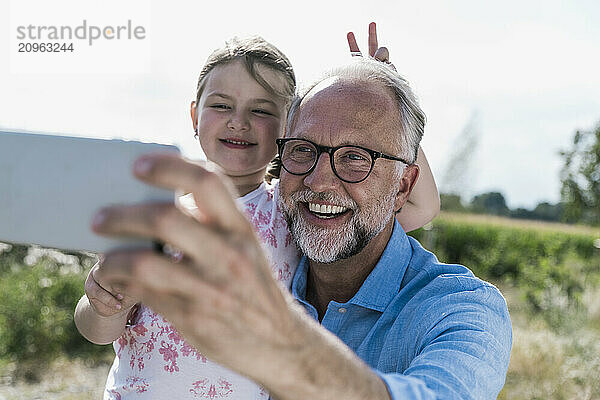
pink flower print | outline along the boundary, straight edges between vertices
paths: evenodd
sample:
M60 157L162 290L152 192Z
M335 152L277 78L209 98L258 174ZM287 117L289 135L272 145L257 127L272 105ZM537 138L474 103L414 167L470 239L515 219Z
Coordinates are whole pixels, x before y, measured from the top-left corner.
M271 213L272 212L268 211L265 213L261 211L258 212L257 225L268 225L271 219Z
M207 398L208 393L207 389L207 385L209 381L208 378L204 378L206 379L199 380L193 383L192 387L189 391L195 395L194 397Z
M174 371L178 372L179 368L177 364L177 357L179 356L175 346L171 346L163 341L161 343L161 347L158 352L163 355L163 359L168 363L164 365L164 370L168 372L173 373Z
M143 393L148 391L149 385L146 380L140 377L134 376L128 376L125 381L127 383L119 389L123 394L131 392L139 393ZM111 389L107 392L114 397L110 398L116 400L121 400L122 396L121 393Z
M120 354L125 347L127 346L128 342L128 341L125 336L127 335L123 334L118 340L118 344L119 348L117 352L117 355L121 355Z
M145 336L145 334L148 330L145 327L143 323L141 323L139 324L134 326L132 329L138 336Z
M140 377L132 376L130 376L126 378L127 385L129 386L123 386L123 389L129 391L133 390L137 393L142 393L147 391L149 385L146 381L146 380Z
M226 380L222 378L219 379L216 386L214 383L210 383L209 379L205 378L197 381L192 384L192 387L189 391L194 394L194 397L199 398L212 399L223 398L228 397L229 394L233 393L232 384Z
M201 360L203 364L207 362L207 358L197 351L195 348L184 341L183 345L180 350L183 356L187 356L186 357L195 355L197 360Z
M231 383L226 380L222 378L220 378L218 384L219 382L219 390L218 394L222 397L224 397L228 395L233 392L232 385L233 387L232 383Z
M290 263L284 262L282 268L278 269L277 279L282 282L285 281L291 277L291 268L289 264Z
M290 233L288 231L286 234L285 244L284 242L284 247L288 247L289 245L293 243L293 239Z
M253 218L251 217L255 214L257 206L256 204L248 204L245 209L245 212L248 218L251 219Z
M287 228L287 225L280 207L277 204L275 218L273 222L273 227L276 228Z
M263 243L268 244L275 248L277 248L277 240L272 228L268 228L270 229L261 229L259 232L259 236Z
M145 357L153 351L156 339L153 334L149 339L145 334L147 330L145 327L140 327L134 335L133 331L137 328L137 326L131 329L126 329L124 334L119 340L120 348L118 354L120 357L120 353L127 345L127 353L130 359L129 364L132 369L137 365L139 371L143 370L145 366L144 361ZM146 343L138 340L139 339L143 339L147 339ZM143 335L138 335L137 332L143 332Z
M156 313L152 311L146 307L144 311L148 313L148 319L150 319L150 326L158 326L159 322L160 319L162 319L165 323L164 318L160 318Z
M116 400L121 400L121 395L117 392L114 390L108 390L108 393L114 396L113 399Z
M183 339L177 331L172 327L170 327L171 329L170 334L169 332L168 338L174 342L176 344L180 344L178 343L183 342Z

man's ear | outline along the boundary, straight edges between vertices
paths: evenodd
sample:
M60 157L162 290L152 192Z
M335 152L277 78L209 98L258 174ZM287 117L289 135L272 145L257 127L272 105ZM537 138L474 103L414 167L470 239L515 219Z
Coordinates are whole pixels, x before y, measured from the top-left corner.
M198 122L197 115L197 111L196 102L194 101L192 101L190 107L190 113L192 121L194 133L197 134L197 120Z
M399 189L396 195L395 205L394 210L399 211L405 204L408 200L413 189L418 179L420 170L418 164L412 164L407 166L406 166L400 179L400 184Z

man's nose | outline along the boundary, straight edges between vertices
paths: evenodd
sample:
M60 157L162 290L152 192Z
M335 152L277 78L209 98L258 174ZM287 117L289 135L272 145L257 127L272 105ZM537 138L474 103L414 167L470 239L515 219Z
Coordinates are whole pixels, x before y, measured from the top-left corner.
M226 126L231 130L245 131L249 129L249 121L245 112L241 111L235 111L231 113L231 116Z
M304 179L304 184L314 192L324 192L329 191L335 188L338 188L341 182L334 173L331 166L329 153L321 153L314 168Z

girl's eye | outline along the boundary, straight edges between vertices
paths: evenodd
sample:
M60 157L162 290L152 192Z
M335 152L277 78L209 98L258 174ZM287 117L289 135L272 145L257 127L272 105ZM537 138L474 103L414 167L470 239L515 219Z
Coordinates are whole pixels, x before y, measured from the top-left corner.
M253 112L253 113L265 115L274 115L270 112L262 109L255 109L251 111Z

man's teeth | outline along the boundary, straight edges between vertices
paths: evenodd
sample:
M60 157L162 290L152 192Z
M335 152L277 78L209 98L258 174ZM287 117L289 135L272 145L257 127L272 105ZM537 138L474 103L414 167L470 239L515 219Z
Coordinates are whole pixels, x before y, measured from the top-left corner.
M323 205L312 203L308 203L309 205L309 209L311 212L315 212L323 214L337 214L345 212L348 208L340 206L334 205Z

